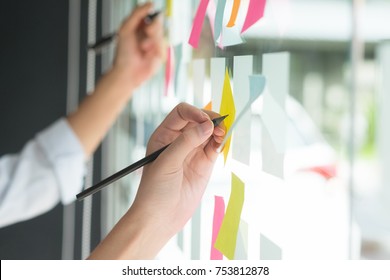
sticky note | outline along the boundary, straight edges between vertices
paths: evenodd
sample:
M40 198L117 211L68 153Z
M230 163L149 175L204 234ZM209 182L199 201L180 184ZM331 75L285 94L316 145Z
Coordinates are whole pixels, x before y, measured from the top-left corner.
M260 259L263 260L281 260L282 258L282 251L280 246L279 246L271 240L264 235L260 233Z
M259 20L263 17L266 3L266 0L250 0L247 13L245 19L241 32L242 33L244 32Z
M213 260L220 260L224 259L222 253L215 248L214 247L215 242L223 220L225 212L225 205L223 197L218 196L214 196L214 213L213 217L212 238L211 246L210 259Z
M235 23L238 13L241 1L242 0L234 0L229 21L226 26L228 27L232 27L236 24Z
M179 82L181 78L180 74L182 71L181 72L182 64L182 55L183 51L182 50L183 44L179 44L175 46L173 50L174 56L174 61L175 65L174 70L174 78L173 76L174 82L174 90L177 95L179 88Z
M241 220L239 226L235 251L235 255L234 258L236 260L247 260L248 258L248 225L245 221Z
M242 111L247 105L249 101L250 91L250 82L248 78L253 73L253 57L248 55L249 56L234 56L233 91L235 95L235 103L236 111L240 113L236 119L235 134L240 136L234 138L234 144L232 147L232 158L245 164L249 165L250 153L251 125L251 111L249 105L245 112ZM239 123L237 123L239 118L241 119Z
M209 0L201 0L198 7L193 23L193 25L189 40L188 42L192 47L197 48L198 46L199 41L204 19L206 12Z
M241 214L244 201L244 197L245 187L243 182L232 172L231 192L228 204L224 218L214 246L221 252L229 259L234 259L236 245L237 239L237 235L239 227Z
M211 58L210 65L211 92L213 110L216 111L220 110L220 106L222 97L222 92L224 80L225 65L226 63L225 58L221 57L222 58Z
M193 68L193 76L194 102L194 106L198 107L202 107L203 105L204 90L205 72L205 60L203 59L195 59L192 64Z
M212 109L212 101L211 101L207 103L204 107L205 110L211 111Z
M240 32L237 26L229 27L223 26L222 31L222 33L217 42L219 47L226 47L241 44L245 42L243 38L241 37Z
M275 149L280 154L285 152L286 145L285 144L286 139L287 119L285 108L286 99L289 92L289 75L290 71L289 56L288 52L282 52L263 55L263 73L267 78L267 89L264 95L263 102L262 121L269 134Z
M206 12L209 20L210 26L212 33L213 39L214 37L214 32L215 34L214 27L216 12L216 7L214 1L215 0L210 0Z
M172 15L172 1L174 0L166 0L166 9L165 13L167 17L171 17Z
M262 170L265 172L280 178L284 178L284 153L280 153L276 150L274 142L273 142L269 132L263 122L261 138L262 154Z
M224 12L226 4L226 0L219 0L217 4L216 12L215 16L214 27L214 41L216 45L218 40L218 39L220 36L221 35L223 22Z
M169 91L172 83L173 71L173 53L172 55L173 50L171 46L168 46L167 51L167 60L165 66L165 73L164 92L164 96L168 96Z
M220 115L229 115L224 121L225 126L227 131L229 130L235 119L235 108L233 95L230 83L230 79L228 71L226 67L224 81L222 93L222 98L220 108ZM226 164L227 157L229 152L231 139L231 135L227 137L225 137L225 145L223 151L224 157L224 161Z
M238 115L238 116L234 121L234 123L230 126L228 131L225 136L225 138L222 144L223 145L225 144L231 135L237 125L242 121L243 117L250 108L252 103L263 93L266 84L266 80L264 76L262 75L251 75L248 77L249 79L250 95L248 101L244 107Z

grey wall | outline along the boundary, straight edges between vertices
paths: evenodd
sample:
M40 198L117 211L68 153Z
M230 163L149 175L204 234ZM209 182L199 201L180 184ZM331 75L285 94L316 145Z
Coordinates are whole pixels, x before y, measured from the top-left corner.
M14 0L10 1L0 1L0 125L0 156L6 154L19 151L27 140L33 137L35 133L44 128L66 112L67 51L68 37L68 0L62 0L53 1L49 0L27 1ZM16 224L0 229L0 259L61 259L62 221L62 206L58 206L50 212L29 221Z

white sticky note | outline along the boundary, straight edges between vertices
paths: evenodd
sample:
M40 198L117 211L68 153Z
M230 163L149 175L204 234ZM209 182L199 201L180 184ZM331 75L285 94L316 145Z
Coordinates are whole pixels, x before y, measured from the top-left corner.
M290 57L288 52L280 52L282 53L263 54L262 73L267 79L268 90L272 95L278 104L283 108L284 108L286 96L289 92L289 87Z
M211 58L210 70L211 86L212 108L215 111L219 111L222 97L222 90L224 81L225 69L225 65L226 63L225 58Z
M205 71L205 60L203 59L195 59L192 64L193 68L193 79L194 99L194 106L200 108L204 106L203 101L204 91Z
M263 111L261 117L265 128L268 132L272 141L273 145L275 149L278 153L284 153L286 148L286 134L287 118L285 110L278 104L269 91L266 90L263 96Z
M249 101L250 93L250 82L248 78L253 72L253 56L234 56L233 90L235 101L236 112L241 112ZM235 129L235 134L237 137L233 140L232 153L232 158L245 164L249 165L250 156L251 122L251 112L250 107L243 113L242 120L237 125Z
M262 135L261 139L262 147L262 170L265 172L280 178L284 178L284 153L278 153L275 148L274 144L270 135L268 131L263 124L262 129Z
M271 240L264 235L260 233L260 259L263 260L281 260L282 258L282 251L280 246L279 246Z
M289 53L285 52L280 53L264 54L263 56L263 74L267 80L267 87L264 94L262 118L264 124L271 138L275 148L278 153L285 153L286 129L286 119L285 106L286 98L289 92L289 72L290 68L289 61Z
M242 220L240 220L239 231L238 233L236 246L234 258L236 260L247 260L248 258L248 223Z

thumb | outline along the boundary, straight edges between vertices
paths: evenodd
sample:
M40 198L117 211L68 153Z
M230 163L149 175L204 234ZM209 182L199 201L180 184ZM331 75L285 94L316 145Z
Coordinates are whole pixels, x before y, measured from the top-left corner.
M184 161L190 152L202 144L212 135L214 127L210 119L206 121L186 130L166 149L166 153L167 157L164 159L168 166L177 165L181 166Z

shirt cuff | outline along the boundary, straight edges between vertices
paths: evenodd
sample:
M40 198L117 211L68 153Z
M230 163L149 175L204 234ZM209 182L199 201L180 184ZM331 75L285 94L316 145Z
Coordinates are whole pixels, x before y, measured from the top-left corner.
M57 180L60 191L61 200L63 204L68 204L74 201L77 193L78 193L82 190L84 178L86 171L85 155L80 142L65 118L61 118L50 126L38 134L36 138L38 143L44 151L52 167Z

